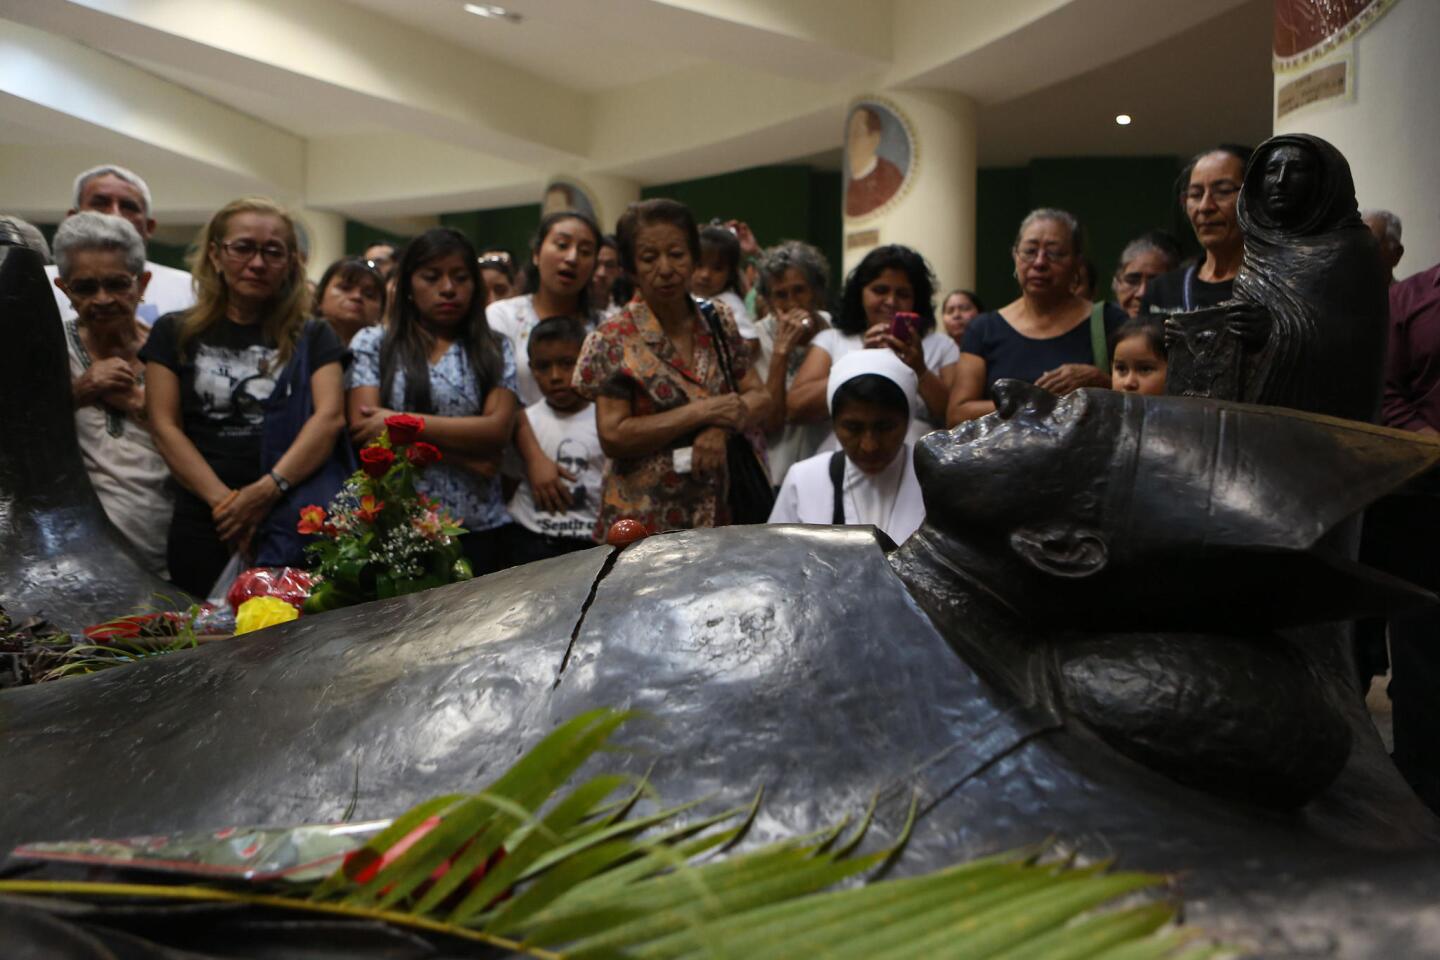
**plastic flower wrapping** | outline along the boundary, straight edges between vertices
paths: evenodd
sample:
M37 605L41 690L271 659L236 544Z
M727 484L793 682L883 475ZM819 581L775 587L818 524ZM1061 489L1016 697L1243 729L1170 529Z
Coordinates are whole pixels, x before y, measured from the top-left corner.
M399 413L386 419L387 432L360 451L361 468L349 478L327 508L312 504L301 509L298 532L320 536L306 548L315 557L320 581L304 604L308 614L378 599L402 595L470 578L471 571L462 554L458 538L466 530L441 506L416 489L418 473L442 458L439 448L418 439L425 426L422 418Z

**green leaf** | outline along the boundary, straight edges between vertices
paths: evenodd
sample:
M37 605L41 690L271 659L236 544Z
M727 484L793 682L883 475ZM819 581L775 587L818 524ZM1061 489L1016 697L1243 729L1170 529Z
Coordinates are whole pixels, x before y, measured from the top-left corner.
M1060 927L996 956L993 960L1084 960L1105 949L1152 934L1174 918L1175 912L1173 905L1161 902L1093 916ZM1160 938L1174 947L1178 938Z
M501 839L501 846L506 852L505 858L486 874L482 882L461 901L449 915L452 922L462 923L509 888L539 856L556 848L570 830L609 796L629 782L629 778L618 776L603 776L587 781L554 807L539 825L528 824ZM488 860L493 851L485 851L482 845L473 843L451 869L415 906L415 912L426 915L438 906L467 879L475 869Z
M1060 875L1053 886L1021 897L956 923L942 913L928 931L906 938L903 948L893 944L868 954L871 960L900 960L920 954L974 958L987 957L1024 941L1110 899L1160 883L1159 878L1137 874L1115 874L1096 877L1088 870L1076 870Z
M937 873L842 890L816 897L801 898L774 903L745 913L736 919L729 936L725 937L727 949L748 957L763 956L766 949L785 942L786 938L834 930L831 940L842 941L857 932L865 932L876 925L890 922L906 915L897 908L929 909L935 903L960 903L982 888L993 893L1005 881L1013 883L1022 879L1022 865L1005 858L990 858L956 866ZM659 960L678 956L703 947L697 930L685 930L635 950L636 956Z

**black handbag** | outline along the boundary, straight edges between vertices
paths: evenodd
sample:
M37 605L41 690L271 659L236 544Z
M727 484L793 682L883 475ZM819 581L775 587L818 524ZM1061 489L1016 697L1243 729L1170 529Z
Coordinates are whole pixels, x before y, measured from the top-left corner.
M762 524L767 522L775 503L775 497L766 466L749 440L741 434L732 432L727 436L726 457L728 480L728 503L732 524ZM732 392L739 393L727 339L713 305L702 301L699 306L712 337L723 375Z

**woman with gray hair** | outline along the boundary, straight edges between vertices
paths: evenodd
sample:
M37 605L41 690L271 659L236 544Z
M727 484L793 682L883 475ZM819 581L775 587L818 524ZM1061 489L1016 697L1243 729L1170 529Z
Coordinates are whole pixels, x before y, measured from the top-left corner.
M1131 241L1123 250L1111 285L1116 302L1132 319L1140 314L1143 300L1149 283L1158 277L1176 269L1180 261L1179 246L1169 234L1156 230L1150 231Z
M771 399L770 413L765 424L768 462L771 480L782 480L791 465L812 456L830 433L827 421L804 423L786 421L786 392L808 353L815 333L830 327L831 318L824 308L829 280L829 266L823 254L814 246L792 239L763 251L758 266L758 287L770 310L756 325L760 349L757 365Z
M145 416L144 366L137 356L149 332L135 313L151 277L145 266L145 248L138 231L125 219L83 211L65 219L55 234L53 247L58 274L55 284L67 297L78 315L65 321L77 437L86 470L108 518L140 553L148 569L166 577L166 539L174 506L168 488L169 471L154 443Z
M1022 295L998 311L983 313L972 320L963 337L958 373L949 399L949 425L984 416L996 409L990 390L997 379L1018 379L1062 395L1082 387L1110 387L1108 337L1129 318L1123 310L1110 304L1094 303L1077 290L1076 277L1085 252L1083 231L1074 216L1063 210L1042 207L1029 213L1020 225L1012 251L1015 274Z

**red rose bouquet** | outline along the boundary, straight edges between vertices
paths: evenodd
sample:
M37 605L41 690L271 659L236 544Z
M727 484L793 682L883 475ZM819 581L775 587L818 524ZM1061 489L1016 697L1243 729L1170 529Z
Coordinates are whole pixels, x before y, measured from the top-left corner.
M316 559L321 582L313 589L304 606L306 614L414 592L470 578L471 572L461 553L458 537L466 531L440 506L415 489L417 473L443 458L438 448L417 438L425 427L422 418L401 414L386 418L387 432L360 451L361 469L349 478L327 509L313 504L302 509L297 529L303 534L318 534L322 537L306 548Z

